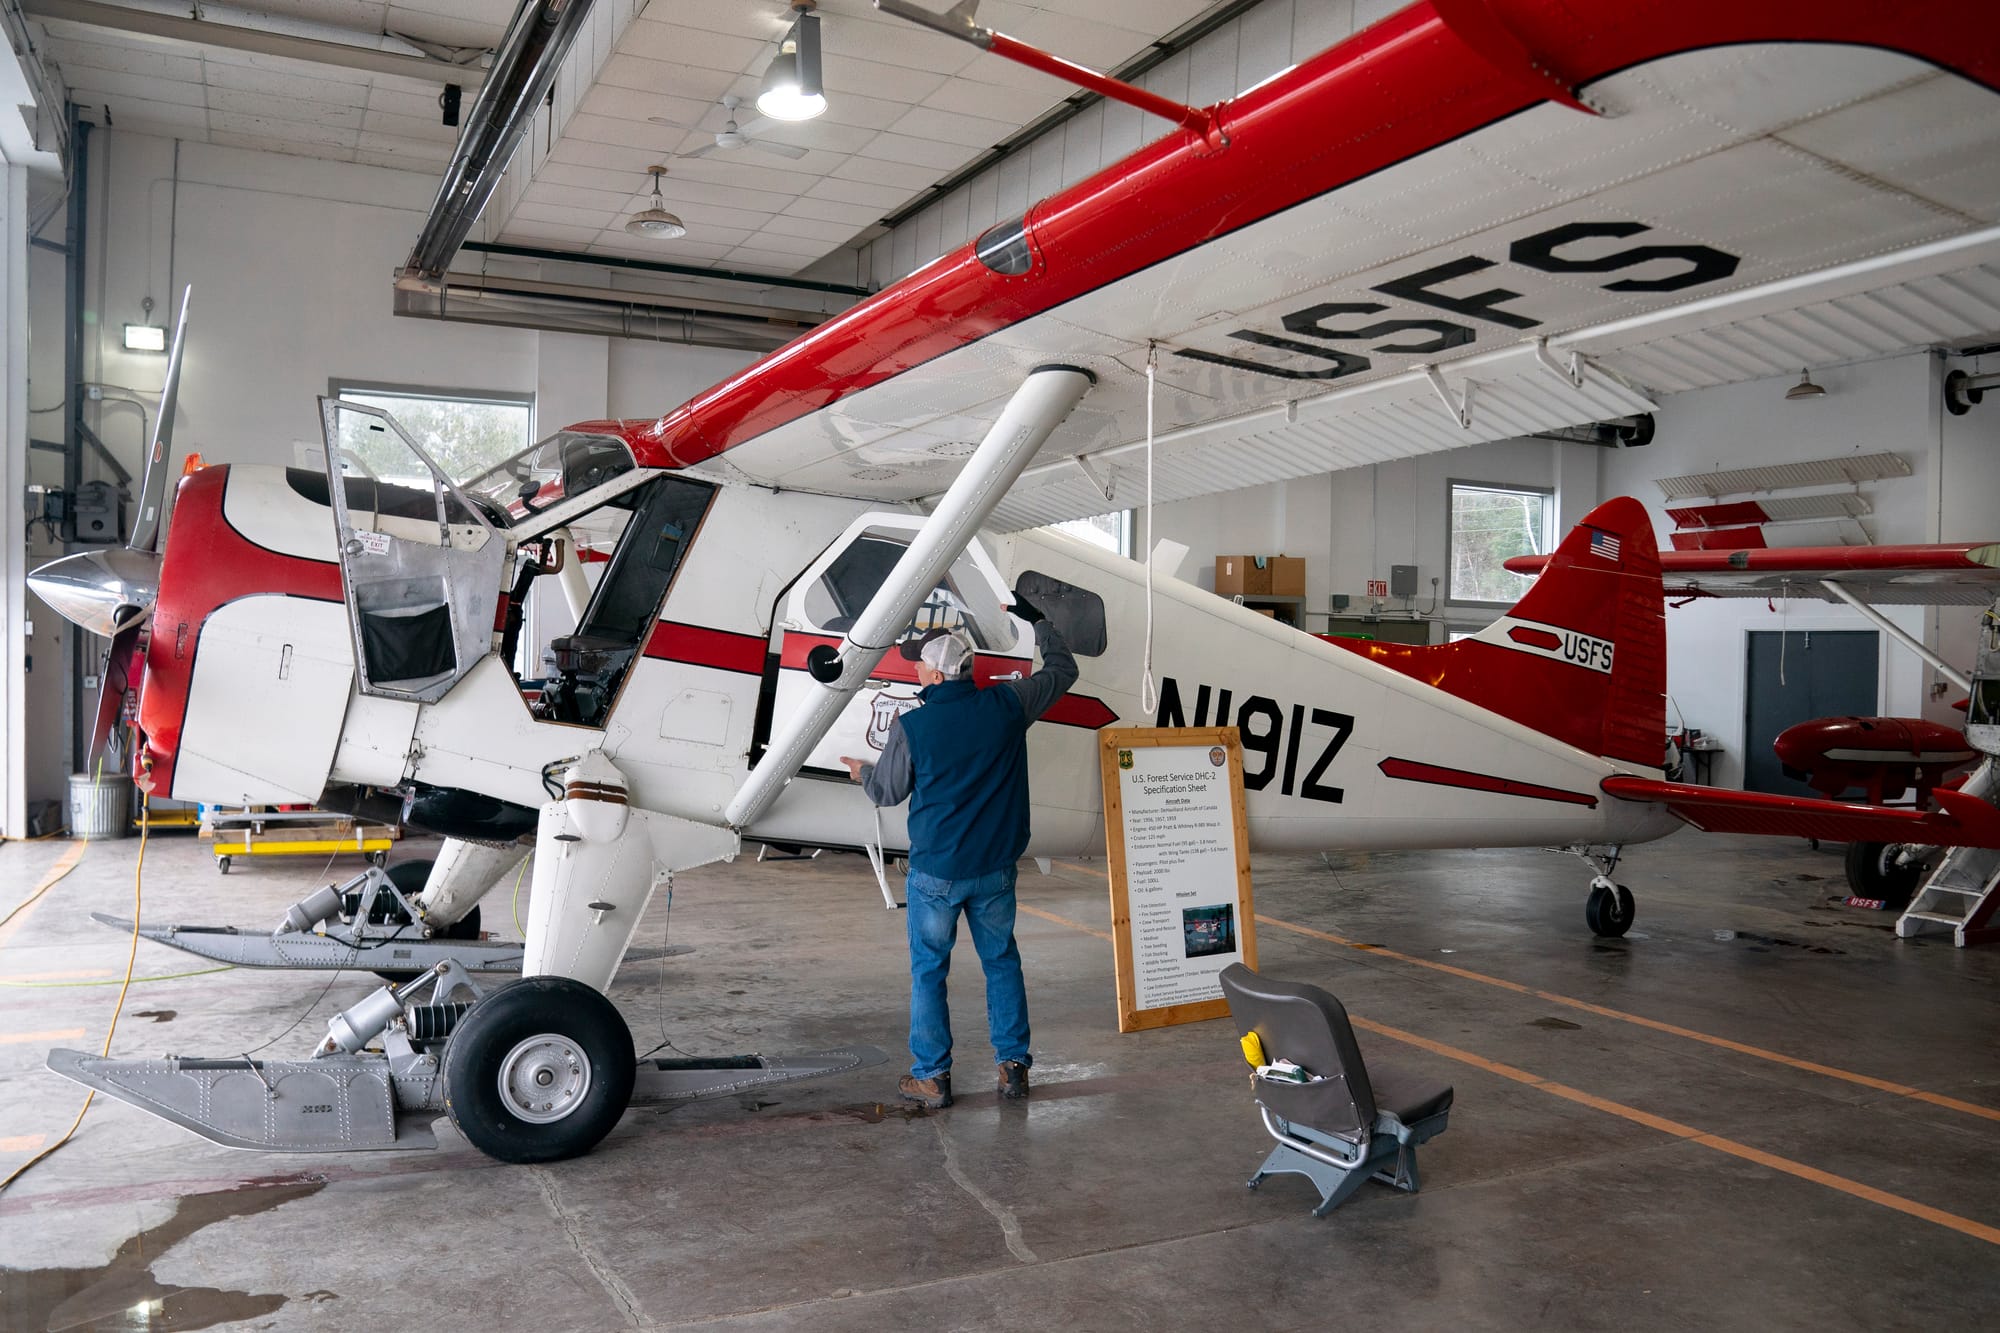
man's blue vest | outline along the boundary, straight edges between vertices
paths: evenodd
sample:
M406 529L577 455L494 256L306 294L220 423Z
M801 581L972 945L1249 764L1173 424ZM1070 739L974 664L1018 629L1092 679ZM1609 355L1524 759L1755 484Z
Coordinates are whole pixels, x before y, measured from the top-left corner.
M1009 868L1023 855L1029 839L1028 761L1025 740L1028 724L1014 689L979 689L970 679L956 679L923 690L924 706L906 712L898 719L910 751L914 777L908 822L911 868L946 880L972 878Z

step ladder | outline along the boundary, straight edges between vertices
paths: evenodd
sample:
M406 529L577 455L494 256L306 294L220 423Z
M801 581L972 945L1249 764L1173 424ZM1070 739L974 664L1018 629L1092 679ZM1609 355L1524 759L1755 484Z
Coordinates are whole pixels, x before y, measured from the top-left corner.
M2000 849L1958 847L1950 849L1915 895L1910 906L1896 922L1896 935L1909 939L1927 930L1951 927L1958 947L2000 941L2000 927L1992 920L2000 910Z

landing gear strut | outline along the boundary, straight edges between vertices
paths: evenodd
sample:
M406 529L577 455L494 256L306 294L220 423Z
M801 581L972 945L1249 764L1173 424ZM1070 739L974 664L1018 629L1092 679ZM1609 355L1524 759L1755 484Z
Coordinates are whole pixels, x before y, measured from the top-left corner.
M1583 859L1597 871L1591 882L1591 888L1585 909L1585 920L1593 934L1601 938L1615 938L1624 936L1635 918L1636 908L1634 897L1628 888L1613 881L1611 877L1621 856L1622 847L1618 845L1571 846L1560 849Z
M473 1146L504 1162L557 1161L587 1152L609 1132L629 1105L715 1097L856 1069L885 1059L875 1047L857 1046L792 1057L755 1054L679 1059L635 1059L629 1028L605 994L657 883L668 882L672 872L735 856L741 843L733 832L632 808L623 777L609 760L593 752L568 768L563 797L542 808L526 947L514 947L515 966L529 975L488 991L480 985L463 955L480 941L410 940L409 950L450 948L461 955L414 963L394 941L370 962L423 969L404 985L378 988L330 1020L326 1036L308 1060L198 1059L108 1059L63 1049L49 1054L50 1069L228 1146L275 1151L333 1151L434 1146L428 1121L444 1111ZM365 883L323 889L295 907L277 932L256 938L218 927L204 933L203 951L262 938L264 949L336 950L343 958L320 966L354 966L363 931L394 931L425 916L407 890L425 880L412 869L401 874L371 870Z

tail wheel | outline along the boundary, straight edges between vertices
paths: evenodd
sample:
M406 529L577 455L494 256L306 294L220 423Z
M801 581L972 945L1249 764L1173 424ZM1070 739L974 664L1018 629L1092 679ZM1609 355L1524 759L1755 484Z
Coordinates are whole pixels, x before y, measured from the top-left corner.
M458 1021L446 1050L443 1070L449 1116L468 1141L491 1157L511 1164L565 1160L588 1152L613 1128L628 1106L637 1069L628 1027L615 1006L594 988L569 978L540 976L520 979L486 994Z
M1586 922L1596 936L1607 938L1621 937L1627 932L1635 917L1635 900L1629 889L1622 885L1608 886L1601 884L1593 887L1586 904Z
M1848 845L1845 858L1846 878L1855 897L1882 900L1892 911L1907 908L1930 868L1923 859L1915 858L1904 864L1898 860L1906 845L1898 843L1856 842Z

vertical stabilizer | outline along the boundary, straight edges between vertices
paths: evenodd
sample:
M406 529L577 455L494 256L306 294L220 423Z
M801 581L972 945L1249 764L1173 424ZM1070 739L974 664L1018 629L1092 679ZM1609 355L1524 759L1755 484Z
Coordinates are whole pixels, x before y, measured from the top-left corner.
M1484 708L1594 754L1650 769L1660 769L1665 748L1665 632L1660 560L1651 519L1639 501L1621 496L1596 507L1564 540L1522 600L1477 636L1449 645L1413 647L1342 640L1337 643Z

